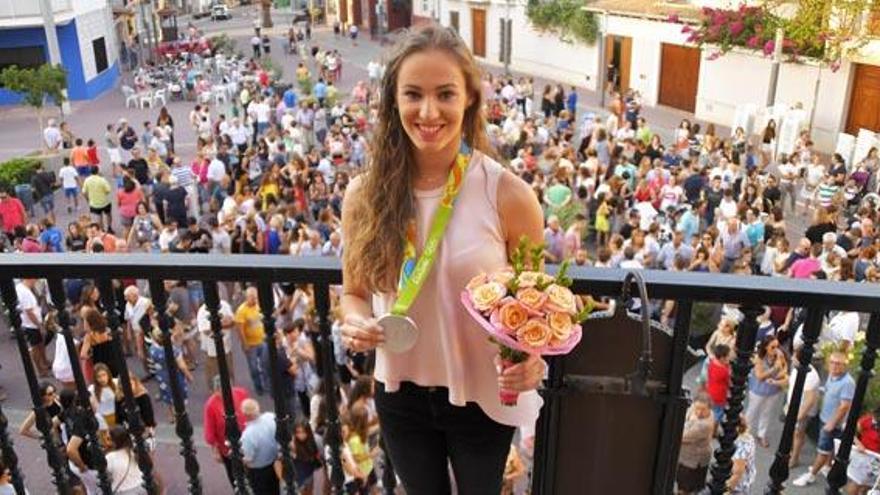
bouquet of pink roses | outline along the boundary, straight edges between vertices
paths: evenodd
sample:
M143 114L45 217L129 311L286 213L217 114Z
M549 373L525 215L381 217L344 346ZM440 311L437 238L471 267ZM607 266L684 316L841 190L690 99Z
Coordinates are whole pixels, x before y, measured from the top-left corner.
M540 271L544 246L531 246L524 238L511 257L511 266L494 273L478 275L470 281L461 295L461 302L472 316L489 335L490 340L499 345L503 368L525 360L528 354L549 355L560 355L569 353L581 339L582 331L580 323L590 314L590 308L581 307L580 301L569 288L573 281L566 276L568 262L563 263L555 277ZM502 389L499 393L502 404L510 406L516 405L519 392Z

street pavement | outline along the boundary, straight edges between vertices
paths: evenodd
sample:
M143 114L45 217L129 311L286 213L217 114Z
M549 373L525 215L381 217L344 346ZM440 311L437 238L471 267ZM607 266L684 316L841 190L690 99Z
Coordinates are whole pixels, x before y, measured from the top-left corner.
M71 103L72 112L67 118L75 135L100 140L106 125L124 117L140 132L144 121L155 121L158 109L126 109L121 92L113 90L93 101ZM382 54L383 47L369 39L369 33L363 33L356 46L344 38L336 39L328 27L318 26L313 33L312 44L339 49L343 58L342 81L337 85L344 94L359 80L366 80L366 63ZM9 399L1 405L10 420L10 431L17 431L17 426L26 414L30 404L20 358L13 340L4 332L0 340L0 385L8 391ZM0 161L39 149L40 136L35 113L28 107L0 108ZM230 493L222 467L211 459L210 451L202 442L201 418L203 402L208 397L201 368L194 372L195 383L191 384L188 410L195 427L195 437L205 493ZM179 452L179 445L166 411L158 401L153 401L160 424L158 431L157 470L165 480L168 494L186 493L186 477ZM32 494L52 493L52 486L44 455L38 442L13 434L22 469ZM239 50L249 54L254 16L258 15L258 8L253 6L234 9L234 19L227 21L200 20L194 23L210 35L224 32L237 41ZM175 122L176 149L186 161L194 152L195 134L188 124L188 114L194 102L168 102L167 106ZM273 38L272 59L283 69L286 81L291 81L299 57L284 54L282 40L290 23L290 15L276 12L273 17L276 26L269 30ZM682 118L693 118L689 114L665 107L645 108L644 113L653 129L663 135L666 142ZM753 492L761 493L766 485L768 471L773 459L773 450L758 448L758 475ZM579 114L586 111L598 111L599 95L580 89ZM238 345L234 344L237 375L246 381L240 384L248 386L246 363ZM59 197L55 204L59 224L63 227L76 216L65 212L63 199ZM774 448L778 443L782 426L780 421L773 420L769 440ZM824 491L817 486L806 489L790 488L790 493L818 494ZM804 448L803 461L809 463L815 450L811 444ZM696 371L692 369L686 377L686 384L693 385ZM542 88L548 81L535 76L536 88ZM264 397L260 401L265 408L271 409L271 401ZM494 73L501 74L500 67L486 67ZM229 111L229 107L224 105L213 112ZM123 74L123 81L129 83L131 75ZM130 362L132 369L140 370L138 363ZM149 382L148 387L155 393L155 384ZM182 28L189 19L180 19ZM794 230L804 230L795 222ZM803 468L798 468L792 475L800 474ZM104 166L108 157L102 153Z

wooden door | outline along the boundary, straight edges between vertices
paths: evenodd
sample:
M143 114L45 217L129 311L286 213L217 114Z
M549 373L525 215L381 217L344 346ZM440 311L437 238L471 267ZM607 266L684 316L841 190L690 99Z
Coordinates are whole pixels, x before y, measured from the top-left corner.
M606 71L607 78L608 65L612 65L616 68L617 76L617 80L614 89L622 93L629 89L629 84L632 49L632 39L629 37L613 35L606 35L605 54L606 66L602 69Z
M348 21L348 5L347 0L339 0L339 19L342 26L346 25Z
M471 9L472 31L472 50L474 55L478 57L486 57L486 13L484 9L475 9Z
M356 25L363 27L363 20L361 4L361 0L351 0L352 8L352 18L351 22Z
M624 92L630 88L631 63L632 55L632 38L621 36L620 41L621 46L620 51L620 59L619 63L621 92Z
M659 96L658 100L660 104L691 112L695 111L701 55L699 49L685 46L663 43L661 54L661 67Z
M856 68L853 86L851 92L846 132L851 134L856 135L861 128L868 129L875 132L880 131L880 67L872 65L856 64Z

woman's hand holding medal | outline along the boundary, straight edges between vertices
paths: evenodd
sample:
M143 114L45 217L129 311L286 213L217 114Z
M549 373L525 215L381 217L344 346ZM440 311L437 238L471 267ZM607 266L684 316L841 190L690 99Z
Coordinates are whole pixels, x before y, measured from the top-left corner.
M341 327L343 345L350 350L354 352L363 352L374 349L385 342L385 333L374 318L364 318L358 315L351 314L346 316Z

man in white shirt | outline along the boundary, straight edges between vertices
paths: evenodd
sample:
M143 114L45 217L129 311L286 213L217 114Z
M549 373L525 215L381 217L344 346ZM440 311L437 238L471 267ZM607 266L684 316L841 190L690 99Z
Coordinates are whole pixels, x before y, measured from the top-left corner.
M144 343L144 332L151 332L152 328L148 316L152 308L152 301L148 298L141 296L137 286L128 286L124 292L124 296L126 303L124 316L127 324L128 341L133 339L135 343L135 352L138 358L142 363L147 374L150 372L146 357L146 351Z
M231 138L232 142L238 149L240 153L244 152L247 146L249 134L247 127L243 125L238 117L234 117L226 133Z
M208 385L213 384L213 378L219 374L217 351L213 338L213 332L210 319L210 313L204 303L197 311L196 322L202 351L206 353L205 374ZM234 314L228 301L220 300L219 315L221 319L221 327L223 344L230 380L234 383L234 364L232 354L232 347L230 335L230 331L235 327Z
M324 256L333 256L341 259L343 247L341 236L336 230L329 235L329 240L325 242L323 247L322 252Z
M292 244L290 251L292 255L305 257L316 256L322 256L323 252L323 246L321 242L321 236L319 232L314 230L308 230L304 227L300 232L299 241Z
M218 193L222 190L222 186L227 176L226 170L226 166L216 155L212 154L210 156L211 160L206 173L207 183L207 190L209 195L208 200L209 204L213 200L222 200L222 194L218 198Z
M49 377L50 366L45 351L45 344L42 329L43 316L41 307L34 292L37 279L22 279L15 287L18 300L18 307L21 318L21 326L24 336L27 341L31 358L35 368L40 377Z
M258 135L263 135L268 130L270 121L271 109L264 99L261 98L250 104L249 112L256 121L257 123L257 131Z
M67 160L65 160L65 165L61 167L58 174L67 203L67 213L78 210L78 200L80 189L80 185L79 176L75 167Z
M54 119L49 119L46 129L43 132L44 143L47 149L54 152L59 151L63 143L62 135Z
M378 84L380 76L381 68L380 64L374 60L372 60L368 63L367 68L368 76L371 88Z
M829 341L835 343L840 351L846 352L853 347L860 326L859 313L850 311L840 311L830 318L827 326L823 328L820 340Z

